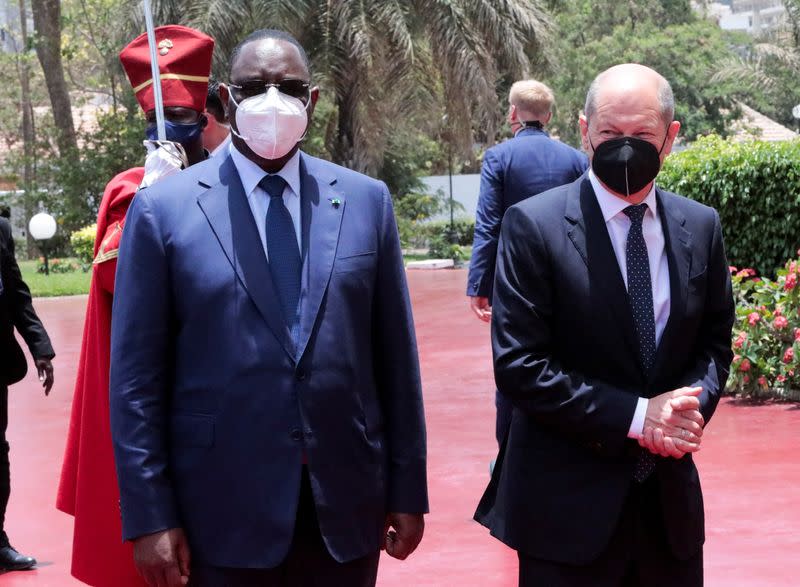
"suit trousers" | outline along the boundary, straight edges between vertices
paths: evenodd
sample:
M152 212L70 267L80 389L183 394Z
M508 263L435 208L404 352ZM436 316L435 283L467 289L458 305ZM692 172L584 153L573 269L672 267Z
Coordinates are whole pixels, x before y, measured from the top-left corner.
M8 387L4 385L0 385L0 547L7 545L8 539L4 529L5 514L10 496L10 474L9 451L9 445L6 439L6 433L8 422Z
M510 399L503 395L500 391L496 390L495 393L496 419L496 439L499 447L501 446L510 429L513 413L513 404Z
M658 481L656 472L641 484L632 482L618 524L606 549L596 561L584 566L574 566L538 559L519 553L519 587L703 587L703 559L701 547L695 555L684 561L674 557L668 543L663 518Z
M238 569L193 565L188 587L375 587L380 551L352 561L340 563L330 555L321 535L307 469L304 465L293 539L287 556L281 564L274 568L264 569Z

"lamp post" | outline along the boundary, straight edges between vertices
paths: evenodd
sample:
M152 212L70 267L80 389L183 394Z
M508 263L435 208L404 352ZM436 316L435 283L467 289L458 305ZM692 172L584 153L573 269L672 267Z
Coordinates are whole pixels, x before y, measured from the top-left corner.
M50 215L46 213L38 213L31 218L29 222L29 231L34 240L40 241L39 245L43 253L45 265L45 274L49 276L48 250L47 241L54 236L57 227L55 219Z
M450 244L455 244L454 211L453 188L453 166L452 153L451 134L448 128L445 131L444 137L447 144L448 158L449 195L450 226L448 239ZM446 127L448 119L448 115L444 114L442 118L442 122Z

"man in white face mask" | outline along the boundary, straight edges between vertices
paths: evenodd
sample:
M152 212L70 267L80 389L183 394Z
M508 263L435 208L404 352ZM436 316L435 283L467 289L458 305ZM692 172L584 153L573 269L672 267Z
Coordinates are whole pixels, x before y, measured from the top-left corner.
M124 539L133 541L138 568L150 585L329 585L374 586L380 550L404 560L421 541L427 509L425 430L414 327L391 199L385 184L299 151L320 92L311 84L307 56L295 39L282 31L266 30L253 33L232 52L229 82L219 88L232 128L232 145L225 152L141 192L129 212L117 273L110 392L111 420L120 489Z

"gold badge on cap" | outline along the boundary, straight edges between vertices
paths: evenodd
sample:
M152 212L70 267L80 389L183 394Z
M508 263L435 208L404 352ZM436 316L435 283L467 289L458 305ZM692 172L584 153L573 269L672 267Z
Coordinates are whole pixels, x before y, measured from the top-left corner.
M168 39L162 39L158 44L159 53L163 56L167 54L172 47L174 46L172 41Z

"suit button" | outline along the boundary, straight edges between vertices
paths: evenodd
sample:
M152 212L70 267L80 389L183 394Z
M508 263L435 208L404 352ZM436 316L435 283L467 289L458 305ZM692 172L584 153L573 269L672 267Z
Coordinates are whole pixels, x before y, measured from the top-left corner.
M296 372L296 378L298 381L302 381L305 379L306 375L305 371L302 368L298 368Z
M291 439L295 441L299 441L303 439L303 434L301 430L299 429L293 429L290 433L290 435Z

